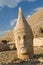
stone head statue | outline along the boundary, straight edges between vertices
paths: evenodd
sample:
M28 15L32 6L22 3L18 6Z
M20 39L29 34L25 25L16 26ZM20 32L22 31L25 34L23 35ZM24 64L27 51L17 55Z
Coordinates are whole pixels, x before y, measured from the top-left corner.
M33 55L33 36L32 31L30 27L24 17L22 11L20 7L19 10L19 11L17 23L14 29L14 35L15 43L17 50L17 54L19 59L27 59L32 57Z

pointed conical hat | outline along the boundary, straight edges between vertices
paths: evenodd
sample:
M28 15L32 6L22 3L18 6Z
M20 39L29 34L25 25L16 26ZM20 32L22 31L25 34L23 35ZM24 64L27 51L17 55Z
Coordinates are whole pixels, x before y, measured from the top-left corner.
M19 8L18 18L17 23L14 29L14 33L21 32L19 31L24 31L27 32L25 31L29 32L29 35L31 30L30 27L25 18L22 12L21 8Z

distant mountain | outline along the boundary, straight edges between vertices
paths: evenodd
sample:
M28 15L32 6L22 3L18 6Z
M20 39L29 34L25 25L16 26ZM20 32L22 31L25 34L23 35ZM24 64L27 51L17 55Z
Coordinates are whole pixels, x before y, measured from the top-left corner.
M0 38L0 42L2 40L13 41L14 40L13 35L13 30L11 30L11 31L7 33L3 36Z
M33 32L34 37L39 37L39 36L43 37L43 7L41 8L28 18L27 19L28 25L29 23Z

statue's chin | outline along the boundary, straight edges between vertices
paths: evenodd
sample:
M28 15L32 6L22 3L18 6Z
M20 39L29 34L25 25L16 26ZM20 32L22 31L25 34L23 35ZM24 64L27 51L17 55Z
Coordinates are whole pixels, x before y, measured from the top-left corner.
M25 54L27 53L26 50L27 49L21 49L20 53L24 55Z

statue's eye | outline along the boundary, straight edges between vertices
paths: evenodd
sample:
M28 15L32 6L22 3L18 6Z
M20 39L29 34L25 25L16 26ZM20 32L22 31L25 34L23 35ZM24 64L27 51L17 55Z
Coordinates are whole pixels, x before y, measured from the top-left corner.
M19 41L21 39L19 35L18 37Z
M25 39L27 39L27 36L25 35L22 37Z
M43 29L41 31L43 34Z
M43 33L43 28L40 28L41 33Z
M26 35L25 34L23 38L25 39L27 39L30 38Z

